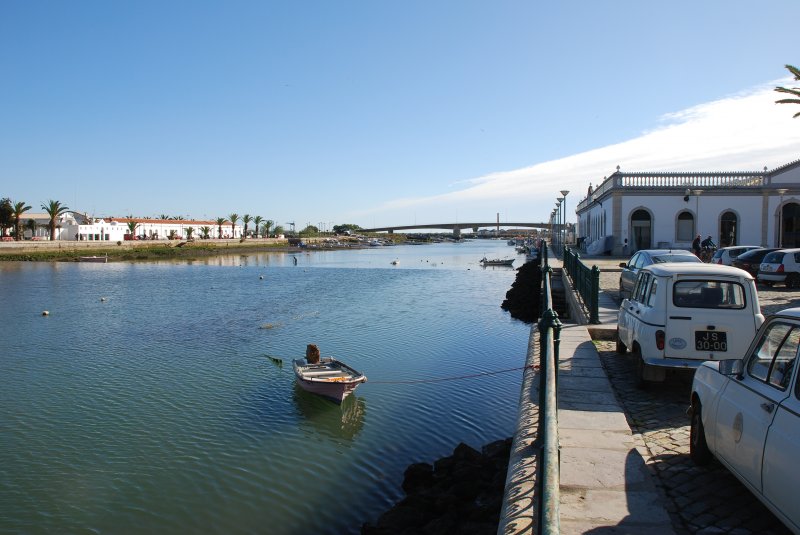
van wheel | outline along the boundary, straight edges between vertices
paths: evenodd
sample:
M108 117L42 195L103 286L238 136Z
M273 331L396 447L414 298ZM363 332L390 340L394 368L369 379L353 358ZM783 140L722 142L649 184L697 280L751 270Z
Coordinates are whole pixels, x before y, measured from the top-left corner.
M624 343L623 344L621 340L619 337L619 333L617 330L616 343L616 353L620 354L624 354L623 355L627 353L627 348Z
M690 457L694 463L700 466L706 465L711 461L712 454L707 444L704 427L702 422L701 409L701 404L698 400L693 403L690 430Z
M798 286L798 275L794 273L791 273L787 276L786 281L786 287L789 288L797 288Z
M645 364L641 355L641 348L635 344L632 350L632 355L635 361L636 371L635 369L636 387L641 390L647 390L650 385L649 381L644 379Z

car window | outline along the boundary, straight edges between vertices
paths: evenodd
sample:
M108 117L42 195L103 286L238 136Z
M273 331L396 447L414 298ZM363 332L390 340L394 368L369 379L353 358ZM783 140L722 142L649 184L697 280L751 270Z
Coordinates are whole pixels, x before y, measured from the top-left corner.
M716 251L712 257L712 258L717 259L721 258L724 253L724 250L720 249ZM733 253L733 251L731 251L730 254L730 256L734 256Z
M658 279L654 276L649 290L646 304L649 306L653 306L655 302L655 298L657 290L658 284Z
M635 263L640 256L639 252L638 254L637 252L635 255L630 258L627 264L628 268L633 268L635 264Z
M785 390L789 384L793 367L796 360L797 351L800 340L800 328L781 322L775 322L767 328L753 353L748 360L747 367L748 374L752 377L776 387Z
M800 263L800 252L796 252L798 253L794 253L794 259L795 263Z
M648 283L651 275L647 272L640 272L637 282L637 284L632 294L632 299L639 302L643 303L644 299L643 296L647 294L645 294Z
M639 254L634 263L634 268L639 269L644 266L645 260L645 255L641 254Z
M780 264L782 261L784 253L782 252L773 252L766 255L763 260L762 263Z
M673 285L673 304L678 307L720 309L743 309L747 305L743 285L734 282L705 280L680 280Z
M700 262L700 259L694 255L678 255L667 254L663 255L653 256L654 263L681 262Z

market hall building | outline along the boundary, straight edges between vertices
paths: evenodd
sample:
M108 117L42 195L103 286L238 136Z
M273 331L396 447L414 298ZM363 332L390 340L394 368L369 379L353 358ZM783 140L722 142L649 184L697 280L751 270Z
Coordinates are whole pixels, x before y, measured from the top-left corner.
M699 233L704 238L710 235L719 247L734 245L757 245L767 247L800 247L800 159L772 170L721 172L622 172L619 167L594 190L590 185L587 196L576 206L577 224L576 234L586 251L595 254L629 255L640 249L671 248L690 249L694 237Z

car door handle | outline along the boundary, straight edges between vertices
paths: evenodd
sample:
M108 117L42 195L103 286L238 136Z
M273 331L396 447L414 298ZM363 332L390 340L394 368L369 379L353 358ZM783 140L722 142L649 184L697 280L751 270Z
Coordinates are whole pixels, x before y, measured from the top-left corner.
M775 407L774 403L766 403L766 402L760 404L761 408L763 409L767 412L771 414L773 411Z

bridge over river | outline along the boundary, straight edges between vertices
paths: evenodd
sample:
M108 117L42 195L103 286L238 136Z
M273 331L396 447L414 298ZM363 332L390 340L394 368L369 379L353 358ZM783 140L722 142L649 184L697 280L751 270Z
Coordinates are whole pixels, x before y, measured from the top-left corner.
M365 232L388 232L390 235L396 231L430 229L439 229L452 230L455 237L459 237L462 229L470 229L476 234L480 228L493 227L499 231L501 224L495 221L496 222L474 222L406 225L386 227L380 227L365 229L361 229ZM551 224L546 222L531 223L531 222L505 222L501 225L505 228L522 228L551 229ZM557 224L552 226L555 230L561 228Z

